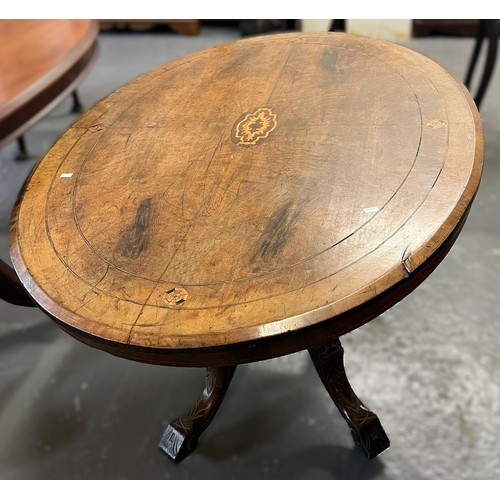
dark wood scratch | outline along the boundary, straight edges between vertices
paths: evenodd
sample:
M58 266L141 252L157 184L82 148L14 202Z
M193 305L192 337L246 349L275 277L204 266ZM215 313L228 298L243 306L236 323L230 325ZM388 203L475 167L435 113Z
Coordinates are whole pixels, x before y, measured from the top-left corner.
M107 264L105 273L103 275L96 283L96 284L91 287L88 292L86 292L82 299L82 301L86 299L87 295L92 292L96 293L94 291L103 280L104 280L108 273L111 265Z
M274 93L277 87L281 80L283 71L287 66L287 64L290 58L294 48L292 47L289 52L280 72L279 71L278 76L270 93L267 100L267 101L268 106Z

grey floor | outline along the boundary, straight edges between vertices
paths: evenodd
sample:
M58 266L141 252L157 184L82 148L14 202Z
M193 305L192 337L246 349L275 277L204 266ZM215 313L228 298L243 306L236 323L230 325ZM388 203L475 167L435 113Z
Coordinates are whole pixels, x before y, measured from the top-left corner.
M451 253L424 284L394 308L362 328L344 337L346 368L352 384L362 400L378 414L391 440L391 448L370 462L355 448L347 427L324 390L306 353L239 367L222 408L200 442L198 450L180 465L174 465L156 448L166 423L189 409L203 387L204 370L149 366L124 360L90 348L67 336L38 310L20 308L0 302L0 479L141 479L405 479L500 478L500 63L481 109L486 139L486 158L483 182L466 225ZM237 38L239 33L230 29L204 29L198 38L164 34L101 34L99 61L79 89L82 100L87 107L139 74L191 52ZM15 163L16 145L12 144L0 151L0 257L8 261L7 231L9 215L17 193L33 165L75 118L70 113L69 99L25 135L33 159ZM470 39L436 38L409 41L405 44L432 57L462 77L473 45Z

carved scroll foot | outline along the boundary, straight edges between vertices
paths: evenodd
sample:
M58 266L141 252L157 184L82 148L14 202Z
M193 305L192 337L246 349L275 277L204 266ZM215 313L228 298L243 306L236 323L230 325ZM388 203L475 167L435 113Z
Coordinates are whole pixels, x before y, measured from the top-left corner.
M197 446L199 437L205 430L213 419L223 400L235 371L236 366L226 367L207 368L206 377L206 386L202 394L193 408L189 413L171 422L166 429L160 444L160 449L176 463L180 462L190 454Z
M369 410L359 399L354 392L349 383L345 372L343 360L343 349L339 340L335 340L327 345L318 348L308 349L317 371L325 387L350 428L355 442L370 460L389 447L390 442L376 414Z

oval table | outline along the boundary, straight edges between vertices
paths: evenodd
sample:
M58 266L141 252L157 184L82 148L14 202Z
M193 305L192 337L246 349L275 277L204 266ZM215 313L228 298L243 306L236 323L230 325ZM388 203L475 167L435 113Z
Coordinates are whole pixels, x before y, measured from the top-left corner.
M352 430L355 441L370 459L388 447L389 441L376 415L360 402L347 381L339 337L371 320L405 297L429 275L449 251L462 228L479 184L483 161L483 135L478 111L464 86L439 64L409 49L383 41L351 35L294 33L244 39L190 55L137 78L98 103L65 132L35 169L20 194L11 219L10 252L17 275L33 301L71 335L88 345L131 360L164 365L207 367L206 388L191 412L168 425L159 447L177 462L189 454L221 404L237 365L276 357L308 349L323 383Z
M34 20L26 19L9 20L0 20L0 45L2 49L2 57L0 61L0 147L19 137L37 122L44 117L75 89L87 74L96 58L97 52L97 38L99 31L97 22L92 20ZM76 105L74 111L79 111Z

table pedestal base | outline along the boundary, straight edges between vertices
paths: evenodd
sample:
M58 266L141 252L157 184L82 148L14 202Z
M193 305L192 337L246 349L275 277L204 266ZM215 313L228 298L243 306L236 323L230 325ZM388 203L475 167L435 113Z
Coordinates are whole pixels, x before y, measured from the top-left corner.
M370 460L389 447L390 442L382 427L378 417L361 402L352 389L349 383L345 372L343 360L343 350L340 340L336 339L329 344L316 348L309 349L310 356L325 387L350 428L355 442ZM236 366L217 368L207 368L206 381L206 387L192 410L187 414L175 420L169 424L160 443L160 449L178 464L196 448L200 436L213 419L224 398L236 368Z

